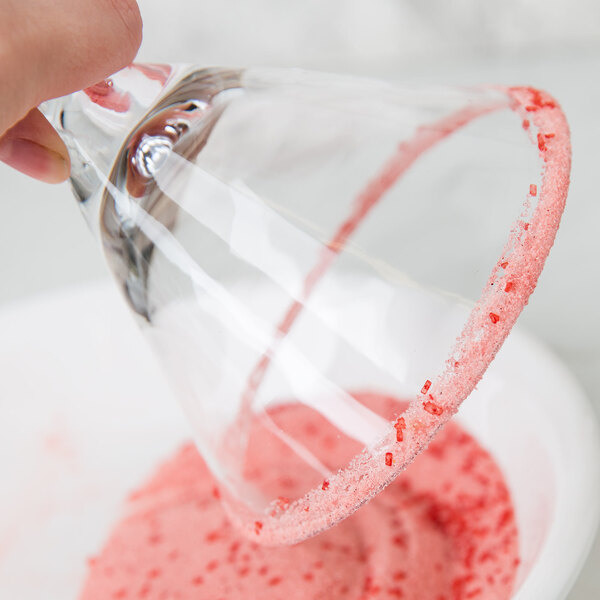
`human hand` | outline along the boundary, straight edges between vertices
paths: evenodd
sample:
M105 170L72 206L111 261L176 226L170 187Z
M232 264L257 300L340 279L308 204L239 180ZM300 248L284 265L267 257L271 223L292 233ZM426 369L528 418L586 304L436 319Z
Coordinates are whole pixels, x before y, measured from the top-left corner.
M57 183L66 179L70 170L70 163L66 147L58 135L36 106L48 99L68 94L96 83L132 62L141 43L142 23L136 0L0 0L0 160L26 174L49 183Z

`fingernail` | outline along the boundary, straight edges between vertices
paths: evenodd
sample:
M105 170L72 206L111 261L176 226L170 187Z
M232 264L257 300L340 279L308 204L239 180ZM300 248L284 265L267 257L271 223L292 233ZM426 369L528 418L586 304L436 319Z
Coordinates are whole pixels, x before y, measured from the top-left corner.
M48 183L60 183L68 178L70 169L68 157L28 139L14 138L9 138L0 139L0 160L12 167L27 175Z

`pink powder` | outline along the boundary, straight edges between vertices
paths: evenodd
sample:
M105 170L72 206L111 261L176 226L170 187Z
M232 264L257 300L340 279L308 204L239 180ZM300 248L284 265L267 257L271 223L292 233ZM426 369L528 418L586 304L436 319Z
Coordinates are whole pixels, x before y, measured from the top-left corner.
M192 444L186 446L160 468L147 484L129 498L126 517L118 524L99 557L91 560L89 574L79 600L141 599L154 600L312 599L398 599L457 600L473 598L510 599L518 561L517 530L510 496L500 470L486 451L457 425L451 422L422 455L383 492L351 517L320 535L293 546L267 547L247 539L227 520L211 475ZM258 420L252 426L246 470L279 497L280 510L286 510L286 492L292 494L307 483L295 477L306 477L306 469L295 470L293 453ZM300 404L289 404L275 409L269 417L288 430L293 427L319 455L327 454L333 467L357 450L352 439L336 437L337 431L318 414ZM391 398L360 393L359 400L391 420L403 407ZM275 446L262 443L270 435Z

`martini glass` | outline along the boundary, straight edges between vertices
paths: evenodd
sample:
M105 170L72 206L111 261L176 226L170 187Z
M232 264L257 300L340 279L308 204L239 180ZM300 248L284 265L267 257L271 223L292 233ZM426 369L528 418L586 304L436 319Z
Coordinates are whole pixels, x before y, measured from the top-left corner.
M532 293L556 233L567 192L570 167L569 132L561 109L548 94L530 88L478 87L474 88L414 87L295 70L198 68L185 66L133 65L93 87L41 107L68 145L72 163L71 186L123 295L160 358L191 423L199 449L216 479L215 494L221 497L231 519L250 537L263 544L295 543L340 521L391 482L418 454L476 386ZM373 398L402 400L393 414L373 410ZM322 438L314 418L335 426L336 437ZM341 438L350 438L352 451L341 457L332 450Z

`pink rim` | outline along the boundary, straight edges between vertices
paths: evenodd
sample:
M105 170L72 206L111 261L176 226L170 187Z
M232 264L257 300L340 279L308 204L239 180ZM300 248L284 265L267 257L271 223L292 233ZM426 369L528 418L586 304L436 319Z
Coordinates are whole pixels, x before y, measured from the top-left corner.
M248 537L262 544L287 544L299 542L328 528L350 515L389 484L425 448L436 433L455 413L477 384L505 340L534 289L556 235L568 191L571 162L570 134L565 117L556 101L546 93L532 88L499 88L506 96L509 107L519 115L543 161L542 181L537 204L529 217L527 202L522 214L513 226L503 251L447 360L445 368L422 393L413 399L402 417L390 425L388 433L371 452L364 451L325 483L276 514L256 520L257 515L224 504L230 517ZM375 193L361 195L353 213L340 228L328 246L329 251L306 279L305 298L367 213L379 199L420 156L438 142L479 116L507 106L506 102L462 110L432 127L420 130L414 140L403 143L378 179ZM286 335L301 309L301 303L293 303L279 329L279 334ZM257 388L269 363L263 358L256 367L252 378ZM529 200L538 193L532 185Z

